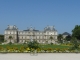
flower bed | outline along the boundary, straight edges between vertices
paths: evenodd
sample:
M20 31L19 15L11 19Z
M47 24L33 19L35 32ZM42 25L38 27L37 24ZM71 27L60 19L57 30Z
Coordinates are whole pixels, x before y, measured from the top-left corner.
M80 52L80 50L72 50L64 48L65 49L55 48L56 49L48 48L38 48L36 49L37 53L73 53ZM0 46L0 52L5 53L5 52L10 53L30 53L30 48L28 47L19 47L21 48L13 47L8 47L4 48ZM34 49L31 49L31 51L34 51Z

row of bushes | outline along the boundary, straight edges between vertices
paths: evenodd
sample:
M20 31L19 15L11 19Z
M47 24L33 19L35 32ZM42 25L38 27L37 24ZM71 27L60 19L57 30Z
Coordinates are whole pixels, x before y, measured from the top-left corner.
M36 49L37 53L68 53L72 52L70 53L80 52L80 50L72 50L68 48L66 49L67 48L62 49L58 48L53 49L51 48L38 48ZM35 51L36 50L31 48L31 49L28 47L19 47L21 48L13 47L8 47L4 48L0 46L0 52L12 52L17 53L15 52L19 53L23 53L21 52L25 53L23 52L30 53L31 51Z

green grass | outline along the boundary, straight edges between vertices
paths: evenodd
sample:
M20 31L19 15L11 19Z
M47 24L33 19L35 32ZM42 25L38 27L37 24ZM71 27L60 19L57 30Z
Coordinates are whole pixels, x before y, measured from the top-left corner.
M51 49L58 48L62 49L65 48L69 48L70 46L65 45L67 46L63 45L39 45L40 48L53 48ZM6 44L8 45L0 45L0 46L4 48L9 47L17 47L18 48L23 47L27 47L27 45L26 44L20 45L22 44L15 45L11 44L13 45Z
M67 46L59 45L40 45L41 48L53 48L51 49L58 48L62 49L65 48L69 48L71 46Z
M0 46L4 48L9 47L16 47L18 48L23 47L28 45L20 45L22 44L16 45L11 44L13 45L6 44L8 45L0 45Z

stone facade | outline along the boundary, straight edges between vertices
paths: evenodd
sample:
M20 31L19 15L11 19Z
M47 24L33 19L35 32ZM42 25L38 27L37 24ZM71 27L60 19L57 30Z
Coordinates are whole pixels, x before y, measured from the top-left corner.
M53 44L57 43L57 34L58 36L57 30L53 27L55 26L49 26L45 27L43 31L35 30L37 29L30 27L31 28L27 28L27 30L23 30L23 31L18 30L18 28L14 25L15 26L10 26L8 25L7 29L5 29L4 35L6 36L4 38L7 43L9 43L10 41L9 36L12 36L11 42L14 43L17 43L15 42L20 43L26 43L31 40L31 36L33 40L35 40L40 43L46 43L50 44L51 43L55 43ZM49 38L52 37L52 39Z

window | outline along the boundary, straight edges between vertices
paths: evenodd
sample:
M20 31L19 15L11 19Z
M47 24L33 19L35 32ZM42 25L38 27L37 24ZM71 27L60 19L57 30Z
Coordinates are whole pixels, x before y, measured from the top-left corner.
M39 39L39 36L37 36L37 39Z
M23 39L25 39L25 36L23 36Z
M40 36L40 39L42 39L42 36Z
M42 34L41 32L40 34Z
M22 32L19 33L22 34Z
M38 31L37 34L39 34Z
M10 34L10 32L7 33Z
M20 34L20 32L17 33Z
M25 32L22 33L25 34Z
M6 30L5 33L6 35Z
M13 34L13 30L12 32L9 34Z

